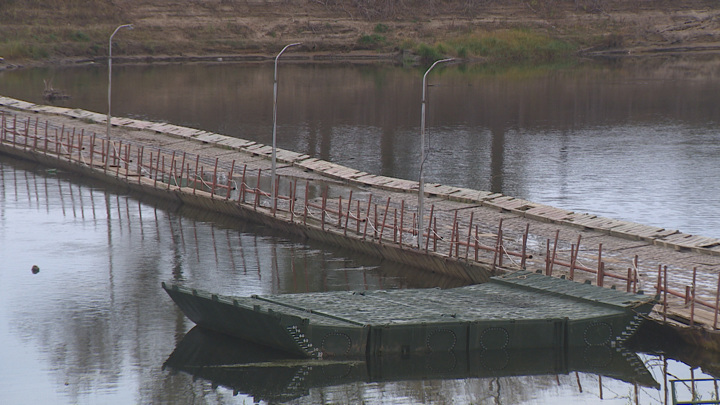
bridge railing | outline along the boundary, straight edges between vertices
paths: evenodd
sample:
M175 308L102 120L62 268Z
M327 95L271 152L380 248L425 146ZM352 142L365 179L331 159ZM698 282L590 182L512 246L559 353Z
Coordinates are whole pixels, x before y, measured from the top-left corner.
M361 198L348 187L334 189L328 182L281 175L272 180L266 171L246 165L236 169L236 161L228 162L198 154L163 149L156 146L125 140L113 140L73 128L68 128L30 118L24 119L2 112L1 117L0 142L11 147L84 165L126 181L155 187L194 193L203 192L213 199L233 200L244 207L256 210L269 210L271 216L284 215L292 221L314 226L382 244L392 243L402 249L417 249L420 245L425 250L458 260L480 262L495 268L524 268L533 256L528 250L529 223L522 234L506 237L501 218L496 228L476 221L472 212L468 218L459 218L456 210L452 219L438 215L435 205L431 205L426 228L418 232L417 210L407 204L405 200L394 201L389 197L377 202L372 193L364 192ZM626 271L606 270L601 243L597 248L593 265L584 264L580 257L582 252L586 261L591 252L581 249L581 235L567 248L561 246L558 229L553 240L547 238L545 246L545 275L564 276L572 280L581 272L592 274L597 285L604 286L609 278L623 283L627 291L637 292L639 288L639 261L637 255ZM667 296L682 298L690 309L690 323L695 322L695 305L714 311L713 329L717 329L718 303L720 296L720 278L716 292L703 296L713 296L716 301L698 298L694 276L692 286L686 286L684 292L667 288L667 273L659 271L656 292L663 296L664 315L667 316ZM274 199L270 193L272 181L276 182Z

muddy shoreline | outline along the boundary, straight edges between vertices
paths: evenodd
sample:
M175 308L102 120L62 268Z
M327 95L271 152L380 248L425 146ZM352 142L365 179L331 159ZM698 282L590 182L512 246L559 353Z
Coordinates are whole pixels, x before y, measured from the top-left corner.
M591 60L626 59L648 59L662 57L715 57L720 55L720 44L708 44L704 45L671 47L640 47L636 48L599 51L580 51L575 57L579 59ZM276 55L272 54L240 54L176 55L163 55L113 56L113 64L135 65L158 64L193 63L215 64L220 63L273 63ZM322 63L345 64L385 64L400 65L407 64L409 58L402 52L390 53L356 52L341 53L330 52L324 53L298 53L283 55L283 63ZM22 61L18 63L11 63L0 60L0 71L8 70L45 67L72 67L97 64L107 64L107 56L90 58L74 57L33 61ZM458 60L462 63L494 63L490 58L465 58ZM411 64L418 65L422 62L416 57Z

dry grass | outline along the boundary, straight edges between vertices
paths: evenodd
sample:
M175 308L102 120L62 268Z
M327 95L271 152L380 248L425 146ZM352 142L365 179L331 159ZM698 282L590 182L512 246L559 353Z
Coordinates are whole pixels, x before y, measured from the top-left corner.
M379 0L279 0L275 2L248 2L241 0L0 0L0 56L11 61L98 57L106 55L108 37L119 24L134 23L136 30L123 32L116 37L113 53L117 55L209 55L221 53L272 53L291 41L303 41L305 51L342 52L352 50L391 52L411 49L429 58L444 55L463 57L481 56L509 61L545 61L567 56L576 48L607 48L666 41L693 37L688 33L666 28L676 23L681 26L692 17L692 9L718 11L720 4L715 0L688 0L681 2L666 0L650 0L640 3L635 0ZM702 33L712 32L717 32L706 28Z

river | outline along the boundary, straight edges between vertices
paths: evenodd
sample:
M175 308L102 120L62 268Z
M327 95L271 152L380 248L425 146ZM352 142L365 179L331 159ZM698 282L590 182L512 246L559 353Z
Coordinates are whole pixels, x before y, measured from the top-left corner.
M428 77L426 126L431 150L425 169L426 181L490 191L571 210L679 230L686 233L720 238L720 216L712 209L720 198L718 123L720 119L720 60L655 59L587 63L577 66L492 69L480 65L436 67ZM423 70L380 65L278 64L277 147L300 152L374 174L417 180L419 171L419 134ZM167 122L272 144L273 64L187 64L183 65L114 66L112 114ZM80 68L37 69L0 72L0 94L40 103L45 79L72 97L57 104L105 113L107 109L107 67L91 66Z
M312 291L453 286L454 282L344 251L291 239L247 223L132 195L61 172L0 156L0 360L0 397L3 403L251 403L258 401L301 403L493 403L513 404L600 403L663 403L666 378L708 377L682 362L643 352L637 355L660 387L638 385L598 372L568 368L527 370L521 375L468 375L446 379L430 372L403 379L383 379L368 373L355 380L307 387L307 391L234 391L215 381L163 366L192 327L158 286L162 280L177 279L197 287L227 294L283 293ZM427 128L432 149L426 171L428 181L495 191L541 203L720 238L716 201L720 200L717 121L720 117L719 61L657 60L628 60L567 67L497 70L476 66L440 67L430 75ZM280 65L277 145L373 173L411 179L417 179L422 70L379 65ZM165 121L270 144L272 131L272 64L188 64L184 65L113 66L113 115ZM0 71L0 94L40 103L44 79L73 96L61 105L106 112L107 71L101 66ZM281 376L269 373L268 384Z

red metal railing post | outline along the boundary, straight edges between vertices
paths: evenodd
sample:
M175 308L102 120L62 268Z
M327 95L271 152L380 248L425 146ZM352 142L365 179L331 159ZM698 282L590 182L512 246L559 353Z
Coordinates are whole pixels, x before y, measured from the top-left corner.
M380 231L380 233L378 239L379 242L382 243L382 239L385 227L388 214L390 201L390 197L388 197L383 217L382 224Z
M69 133L68 149L69 155L69 161L72 161L73 150L75 137L76 128L73 127L73 129L72 134ZM27 148L28 131L28 127L26 127L26 137L25 135L26 142L26 146ZM28 123L29 125L30 121L28 118Z
M498 255L500 254L501 245L502 231L501 233L502 227L502 223L503 219L501 218L499 222L497 236L496 234L496 239L493 258L492 271L494 272L496 268L498 261Z
M171 162L170 175L169 173L167 184L168 184L167 188L169 191L170 187L170 184L173 179L175 179L177 185L177 179L175 167L176 167L176 159L175 161L176 155L176 151L173 151L173 153L171 157Z
M400 218L399 235L399 245L402 250L403 239L404 227L404 211L405 203L404 198L401 202Z
M504 252L505 251L504 246L504 235L502 227L502 219L498 230L498 238L499 242L498 249L499 249L498 254L499 254L498 259L498 265L499 267L503 267Z
M474 247L475 257L475 261L478 261L479 259L479 228L477 224L475 227L475 234Z
M82 129L79 137L78 148L78 161L82 160L82 155L84 140L84 129ZM35 138L35 142L34 149L38 148L37 147L37 122L36 120Z
M454 224L454 228L453 232L455 237L455 254L456 258L459 258L459 246L461 242L460 241L460 226L459 221L455 221Z
M527 243L529 236L529 228L530 224L528 223L527 222L525 232L523 236L522 252L521 263L521 267L523 270L526 269L527 249Z
M668 284L667 275L667 266L664 266L663 275L663 321L666 322L667 320L667 288Z
M115 160L116 166L116 177L119 177L119 170L121 165L119 161L120 159L118 154L116 150L115 154L116 158ZM120 153L122 150L122 140L121 139L119 145Z
M451 229L450 244L449 248L448 257L452 258L453 256L453 250L455 242L455 237L457 226L457 211L455 211L455 217L454 217ZM430 221L430 225L432 225L432 218Z
M297 179L293 179L293 187L290 204L290 215L291 223L294 223L294 216L296 199L297 189Z
M1 116L0 121L2 127L0 130L0 141L5 141L6 139L6 118L5 113L4 111L0 111Z
M433 236L434 234L433 243L433 251L436 252L437 252L437 242L438 238L436 237L437 233L437 217L433 218L432 217L433 223ZM427 246L426 249L427 251Z
M631 292L632 284L632 268L629 267L627 271L627 275L626 290L627 292Z
M559 235L559 230L560 229L556 230L556 234L554 243L553 248L552 256L550 260L550 264L549 268L548 275L552 275L554 264L556 259L556 255L558 243Z
M471 241L473 225L474 213L474 211L473 211L470 218L468 230L467 241L465 255L465 259L467 260L469 255L470 241Z
M461 241L460 240L460 223L458 220L456 223L456 231L455 233L456 237L455 254L456 258L459 258L459 249ZM436 237L435 233L433 236Z
M175 175L176 171L176 163L173 157L170 170L171 170L171 174L169 178L168 177L167 188L169 190L171 186L171 181L174 177L176 179ZM177 180L176 183L177 185Z
M94 149L96 138L96 136L93 132L93 134L90 141L90 166L93 167Z
M241 179L240 190L238 197L238 201L242 203L245 203L245 188L246 188L245 184L246 180L246 176L247 164L245 164L243 168L243 171Z
M131 152L132 144L128 143L125 147L125 155L124 160L125 166L124 164L125 173L125 177L127 181L127 179L129 175L130 169L129 169L131 158Z
M303 223L306 224L307 217L308 211L308 202L309 184L309 180L306 180L305 192L304 207L304 216Z
M29 129L30 125L31 119L29 116L26 124L25 127L25 134L24 147L27 148L28 144Z
M427 253L429 248L428 246L430 238L431 232L432 234L433 229L431 226L432 222L433 224L434 212L434 204L432 204L431 207L429 221L428 220L427 236L425 244L425 250ZM434 238L434 250L436 250L436 238ZM423 235L419 235L420 238ZM457 215L457 210L456 213Z
M393 228L392 226L393 232L393 243L397 243L397 237L398 223L397 210L395 207L393 211L394 215L393 222Z
M694 321L695 303L696 281L697 267L693 267L693 275L691 293L691 300L690 321L690 327L694 326Z
M368 199L368 206L367 206L365 222L363 233L363 240L367 239L366 238L368 224L370 221L370 211L372 199L372 194L371 194Z
M350 216L352 199L353 194L353 190L350 190L350 194L349 194L347 210L345 218L344 233L346 237L347 233L348 224Z
M258 169L258 175L256 184L255 193L254 209L257 209L258 206L260 202L259 203L260 193L260 185L261 173L262 169Z
M374 209L373 230L373 240L378 237L379 233L378 230L379 226L378 217L378 206L376 202L374 205Z
M229 200L231 193L232 176L233 176L235 164L235 160L233 160L232 163L230 172L228 177L227 188L226 200Z
M574 253L571 249L571 259L570 276L570 280L574 280L574 270L576 266L577 260L579 253L582 235L580 233L578 236L577 242L575 246Z
M143 169L144 150L144 146L140 146L139 148L138 167L138 184L141 184L141 180L143 177L142 169ZM188 166L188 170L189 172L189 168Z
M577 256L575 244L571 244L571 250L570 255L571 255L569 272L568 279L570 280L574 280L574 276L575 262Z
M196 158L196 162L193 180L193 194L196 194L197 185L198 173L199 159L199 155L197 155ZM152 158L151 161L151 165L149 166L152 166Z
M604 282L604 264L602 261L602 243L599 244L598 253L598 258L597 279L597 285L602 287Z
M150 153L150 160L148 168L149 168L148 172L151 180L155 177L153 176L154 166L154 155L152 151Z
M545 263L546 261L545 271L545 275L550 276L551 274L551 265L550 244L550 240L548 237L546 244L546 256Z
M718 277L717 289L716 290L716 295L714 315L713 329L717 330L718 313L720 306L720 274Z
M634 257L633 264L633 292L637 292L638 277L638 273L639 259L637 253Z
M321 211L322 209L321 216L321 230L325 230L326 207L328 191L328 186L326 186L323 192L322 196L322 200Z
M37 117L35 123L34 134L33 149L36 150L37 150L38 138L38 124L39 120ZM84 133L84 128L83 131Z
M338 200L338 222L337 227L340 228L342 227L342 195L339 195Z
M217 181L218 176L217 169L219 160L220 159L216 157L215 166L214 164L213 181L211 191L211 199L214 199L215 191L216 191Z
M161 182L164 182L165 180L166 171L165 158L167 156L163 155L162 158L162 163L159 169L161 178L160 179ZM168 176L168 186L170 181L170 180Z
M183 152L183 155L182 160L180 164L180 172L178 180L178 185L179 187L183 187L182 181L184 177L183 178L183 174L185 170L185 164L186 156L187 152Z

